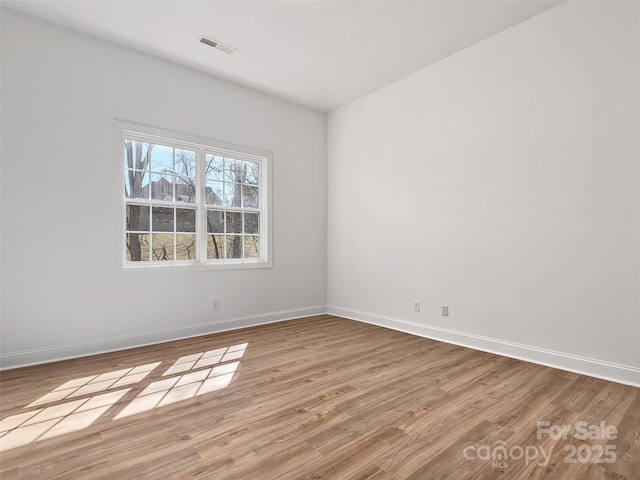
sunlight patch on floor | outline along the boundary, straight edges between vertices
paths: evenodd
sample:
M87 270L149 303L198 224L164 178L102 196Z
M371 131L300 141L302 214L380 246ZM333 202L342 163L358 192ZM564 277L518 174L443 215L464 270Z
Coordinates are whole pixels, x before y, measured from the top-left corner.
M128 393L136 389L141 389L140 393L112 418L116 420L189 399L225 388L232 382L248 344L244 343L179 357L160 377L174 376L167 378L161 378L145 385L141 382L161 365L161 361L138 366L101 373L70 380L38 398L24 408L40 407L32 410L7 417L0 421L0 452L85 429L102 417ZM44 406L51 403L57 404Z

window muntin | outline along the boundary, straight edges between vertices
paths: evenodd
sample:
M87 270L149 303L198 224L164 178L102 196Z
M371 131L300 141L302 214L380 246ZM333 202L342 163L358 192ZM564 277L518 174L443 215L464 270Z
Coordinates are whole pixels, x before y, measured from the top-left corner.
M124 181L125 213L124 266L175 264L251 264L267 262L265 193L266 157L180 141L123 130L124 156Z

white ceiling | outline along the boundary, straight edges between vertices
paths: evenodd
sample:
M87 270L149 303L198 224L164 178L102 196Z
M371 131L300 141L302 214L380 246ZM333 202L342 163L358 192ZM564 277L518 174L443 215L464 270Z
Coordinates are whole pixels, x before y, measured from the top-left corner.
M323 111L332 110L557 5L562 1L524 0L498 1L405 1L401 0L373 1L109 1L24 1L3 0L4 6L104 39L123 45ZM201 34L238 48L233 54L227 54L199 43Z

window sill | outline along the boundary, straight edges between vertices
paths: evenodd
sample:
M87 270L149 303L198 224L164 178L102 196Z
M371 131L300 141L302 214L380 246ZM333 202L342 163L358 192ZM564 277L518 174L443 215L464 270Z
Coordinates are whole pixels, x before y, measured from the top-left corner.
M246 270L272 268L272 263L267 261L258 261L254 262L248 262L206 263L163 263L128 264L120 266L119 273L128 274L140 274L144 275L153 274L171 274L169 275L185 273L212 272L234 270Z

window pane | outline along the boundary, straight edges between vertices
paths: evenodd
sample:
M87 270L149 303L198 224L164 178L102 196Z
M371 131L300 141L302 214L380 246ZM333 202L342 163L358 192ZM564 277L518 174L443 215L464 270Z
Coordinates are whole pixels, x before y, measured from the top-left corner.
M224 161L224 178L223 178L225 182L233 182L240 183L242 176L242 162L231 158L225 158Z
M243 183L253 185L259 185L259 164L256 162L249 162L245 161L244 164L243 179Z
M210 154L206 154L205 159L205 176L207 180L214 180L223 181L223 157Z
M227 248L226 251L226 258L243 258L243 239L242 235L227 235L226 238L227 242L226 243Z
M158 207L153 207L152 212L152 230L156 232L174 232L174 208ZM155 252L155 246L154 249Z
M243 224L242 223L242 212L226 212L226 233L242 233Z
M207 235L207 259L220 259L224 258L224 235Z
M251 233L249 234L259 233L260 218L258 213L244 213L244 233Z
M149 261L149 234L126 233L126 257L128 261Z
M196 222L196 213L195 209L185 209L178 208L176 211L176 226L177 224L176 232L195 232Z
M151 198L153 199L167 201L173 201L173 176L170 174L152 174L151 187Z
M230 206L241 207L241 188L240 184L224 183L224 188L223 205Z
M129 231L149 231L149 206L135 205L130 204L126 206L126 229Z
M150 167L151 171L161 173L171 173L174 171L173 162L173 148L161 145L151 145L151 152L150 156L151 158Z
M174 234L152 234L152 260L157 261L165 261L174 259Z
M195 177L196 173L196 152L194 151L182 149L175 149L175 172L177 175L184 176Z
M223 182L207 182L205 190L205 203L209 205L222 205L223 191Z
M148 143L125 139L124 142L125 150L124 154L125 168L143 170L148 170L148 156L147 156L150 144Z
M128 198L149 198L149 177L148 172L136 170L125 170L125 196Z
M176 197L176 201L179 202L195 203L196 199L196 182L195 177L190 177L178 176L175 181Z
M243 206L247 208L259 208L259 198L258 187L243 185L242 188Z
M244 258L259 258L260 256L259 251L260 253L259 242L259 236L256 235L244 236Z
M223 221L224 217L224 211L210 210L207 213L207 233L224 233L224 225Z
M190 260L195 259L196 249L196 236L187 234L176 234L176 260Z

